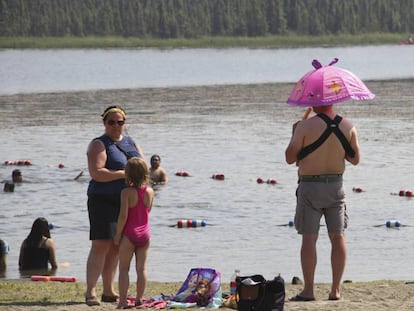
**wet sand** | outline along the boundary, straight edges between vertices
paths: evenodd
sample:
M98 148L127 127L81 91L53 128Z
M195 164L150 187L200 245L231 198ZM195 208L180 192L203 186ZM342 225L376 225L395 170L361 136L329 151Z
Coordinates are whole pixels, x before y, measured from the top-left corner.
M131 113L145 114L146 109L153 106L153 103L169 103L163 107L165 113L170 109L180 109L184 106L196 103L201 104L218 105L222 104L233 105L242 103L247 104L275 103L275 109L288 107L286 101L294 85L290 83L270 83L266 84L228 85L161 88L126 89L116 90L102 90L78 92L30 94L21 94L0 96L1 112L8 115L8 120L15 119L21 121L25 113L29 113L32 119L39 113L39 121L50 122L43 113L48 110L51 118L63 113L69 109L85 110L89 111L95 106L100 108L113 103L120 103ZM374 100L357 102L349 101L340 104L337 109L342 113L350 117L355 115L359 117L394 116L414 118L414 111L413 106L414 94L410 91L414 82L411 78L406 80L374 81L363 81L376 96ZM289 111L296 112L298 108L292 107Z

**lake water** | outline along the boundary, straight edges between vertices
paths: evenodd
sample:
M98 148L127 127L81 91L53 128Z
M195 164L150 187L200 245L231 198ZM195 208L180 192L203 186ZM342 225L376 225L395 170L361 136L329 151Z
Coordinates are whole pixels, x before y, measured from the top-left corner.
M377 80L413 77L413 70L409 64L414 63L413 47L408 45L386 45L380 46L293 49L195 49L159 50L144 49L134 50L111 49L95 50L0 50L0 94L13 94L17 93L127 88L202 85L283 82L295 82L307 71L313 69L311 62L315 57L323 64L329 64L335 57L339 58L338 66L348 69L364 80Z
M0 192L0 237L7 240L11 248L8 260L7 278L18 278L17 261L21 241L26 237L35 218L43 215L57 227L50 232L57 243L58 262L68 262L70 266L59 268L58 275L73 275L85 281L85 264L89 249L86 192L88 183L86 148L91 139L101 134L103 130L99 115L108 104L117 100L126 108L128 116L128 132L142 147L148 159L154 153L161 154L162 164L170 175L170 184L156 188L155 206L151 214L152 242L148 263L149 279L155 281L182 281L192 267L213 267L222 272L224 283L237 267L244 273L260 273L269 278L279 273L288 281L296 275L302 278L299 259L300 239L294 229L285 225L294 217L296 180L296 167L285 164L284 151L290 137L291 124L302 116L303 111L284 104L293 85L243 86L178 88L180 86L237 84L271 82L293 82L311 68L310 63L314 57L327 64L334 57L340 57L339 66L349 69L364 79L414 78L407 64L412 63L413 53L405 45L358 48L279 50L180 50L162 51L148 50L0 51L0 83L1 87L0 106L0 163L9 160L30 159L33 165L20 167L27 182L16 186L14 193ZM404 189L413 189L412 144L414 137L412 81L366 83L377 96L373 101L340 103L337 111L350 117L359 130L362 158L360 166L347 166L345 185L350 222L347 232L348 260L344 278L359 281L382 279L410 280L414 278L414 249L412 239L414 235L414 199L389 194ZM329 241L322 226L318 246L319 253L316 282L330 282ZM176 86L171 89L154 89L5 96L6 94L149 87ZM179 219L205 219L208 225L202 228L180 229L173 227ZM382 224L396 218L405 226L399 229L388 229ZM0 179L8 179L14 166L0 165ZM278 179L278 185L256 184L257 177ZM223 173L226 180L220 181L209 178L216 173ZM175 176L175 172L186 170L191 174L188 178ZM82 169L86 174L77 181L72 180ZM352 192L353 187L363 187L363 193ZM58 163L65 163L65 168L58 168ZM140 59L142 67L135 67Z

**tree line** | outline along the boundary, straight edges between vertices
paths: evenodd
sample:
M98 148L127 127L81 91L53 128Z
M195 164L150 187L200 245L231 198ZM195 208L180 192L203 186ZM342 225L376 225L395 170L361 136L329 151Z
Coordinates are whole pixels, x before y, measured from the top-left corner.
M303 35L324 35L374 33L414 33L414 0L408 0L0 0L0 36L48 36L52 37L73 36L77 37L90 36L114 36L148 38L196 38L204 36L232 36L253 37L293 33Z

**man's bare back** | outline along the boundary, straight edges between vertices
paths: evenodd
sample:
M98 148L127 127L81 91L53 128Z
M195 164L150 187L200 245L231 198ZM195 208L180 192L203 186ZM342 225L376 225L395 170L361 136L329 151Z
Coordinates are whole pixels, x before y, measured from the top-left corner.
M338 138L332 133L323 144L298 162L298 172L299 176L308 175L335 174L342 174L345 169L345 159L354 165L358 164L360 155L356 129L349 120L343 118L339 125L339 128L345 136L355 153L354 157L350 157L346 155L345 151ZM311 118L294 124L294 134L289 145L286 150L286 159L289 164L297 162L297 157L302 148L311 144L320 137L327 127L326 122L319 117L315 116ZM336 115L331 106L313 107L314 113L322 113L333 119Z

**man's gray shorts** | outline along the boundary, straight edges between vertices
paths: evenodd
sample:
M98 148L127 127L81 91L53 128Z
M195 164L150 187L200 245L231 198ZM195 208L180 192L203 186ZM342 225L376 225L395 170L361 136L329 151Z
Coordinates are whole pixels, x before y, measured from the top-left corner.
M347 226L348 218L346 211L345 197L342 178L341 174L319 175L300 176L297 191L297 204L295 218L295 226L299 234L318 234L320 225L320 218L324 215L326 225L329 233L343 233Z

